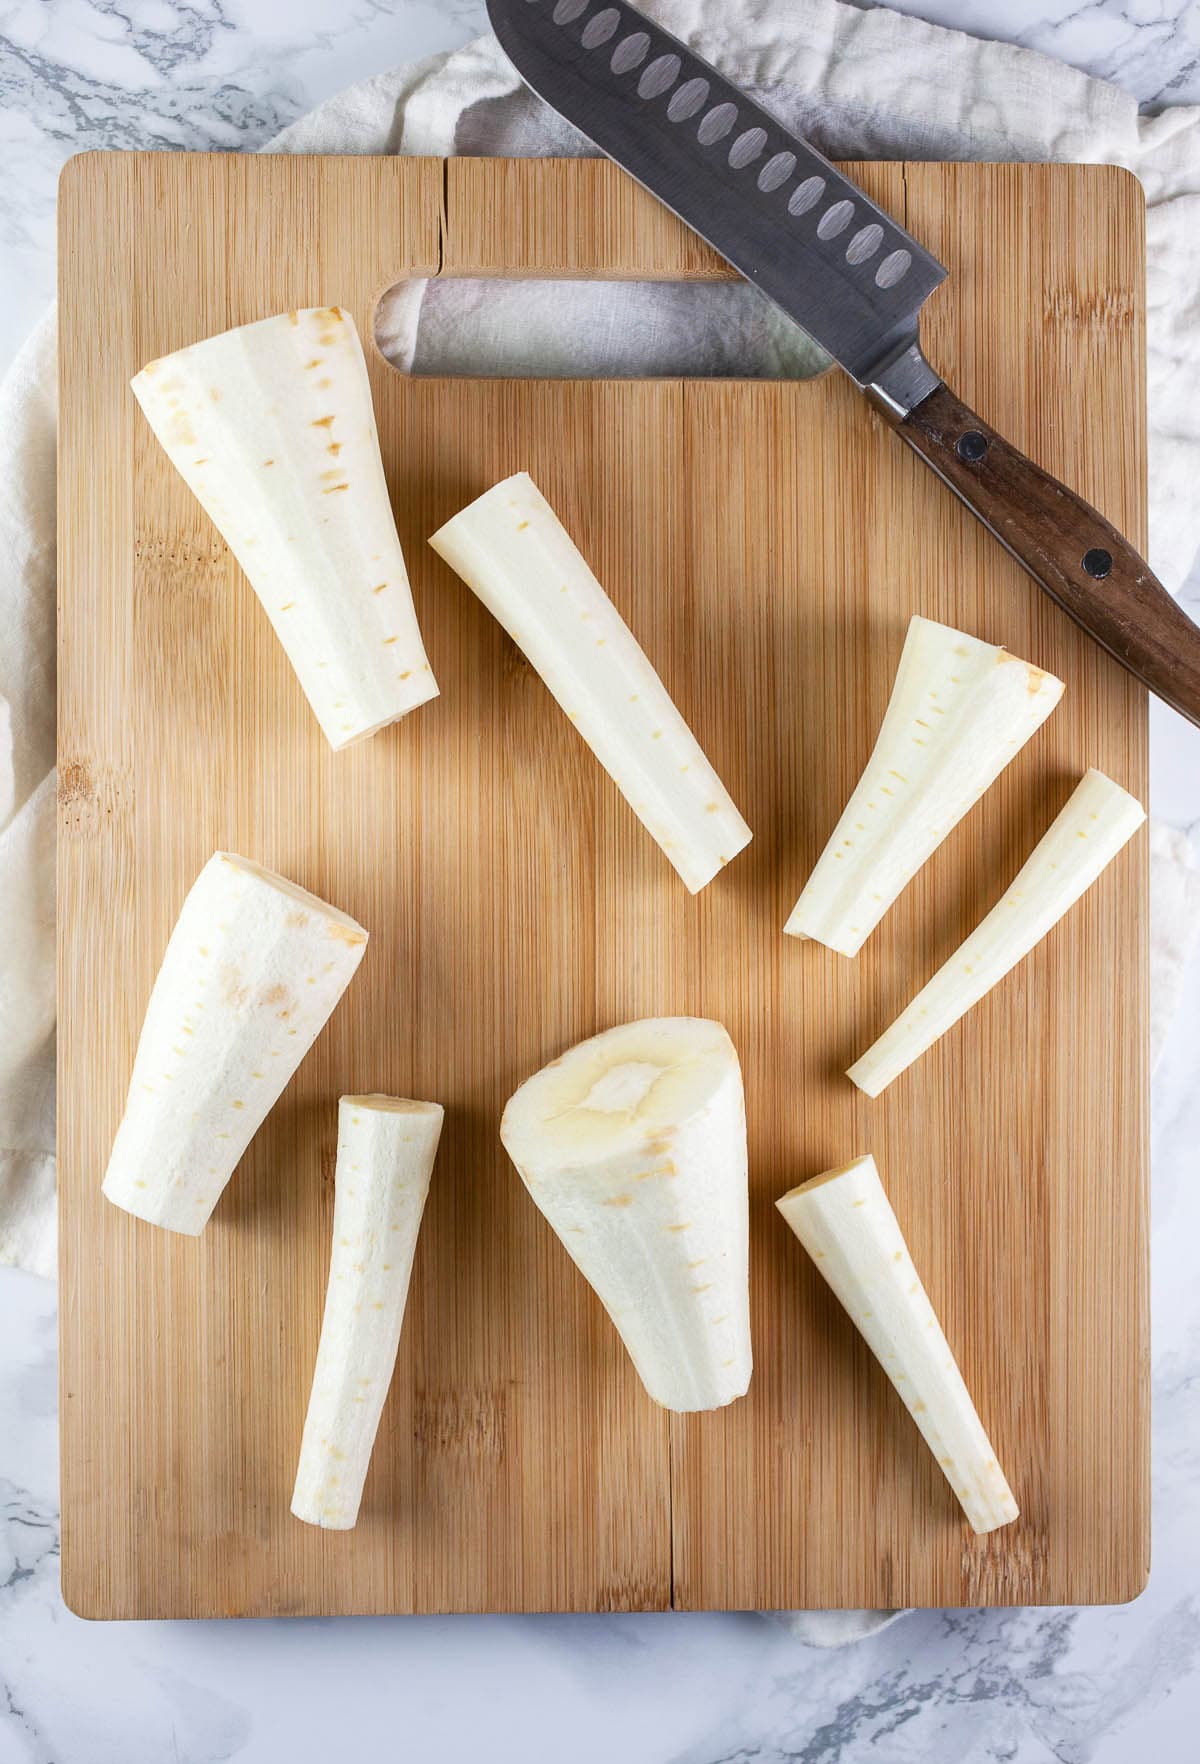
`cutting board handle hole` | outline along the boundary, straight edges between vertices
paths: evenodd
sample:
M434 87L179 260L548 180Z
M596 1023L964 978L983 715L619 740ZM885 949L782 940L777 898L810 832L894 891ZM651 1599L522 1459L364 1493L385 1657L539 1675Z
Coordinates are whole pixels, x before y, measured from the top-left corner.
M621 280L446 277L401 281L385 292L375 311L374 337L381 354L396 370L413 376L503 379L658 379L662 378L810 380L827 371L830 359L756 289L739 280Z

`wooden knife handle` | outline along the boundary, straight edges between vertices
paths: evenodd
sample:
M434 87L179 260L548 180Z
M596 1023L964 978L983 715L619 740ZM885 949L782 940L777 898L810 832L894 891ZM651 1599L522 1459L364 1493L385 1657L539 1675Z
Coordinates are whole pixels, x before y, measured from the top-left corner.
M1045 472L989 427L945 385L939 385L897 424L897 433L932 467L1049 594L1081 626L1164 701L1200 726L1200 627L1187 616L1124 537L1087 502Z

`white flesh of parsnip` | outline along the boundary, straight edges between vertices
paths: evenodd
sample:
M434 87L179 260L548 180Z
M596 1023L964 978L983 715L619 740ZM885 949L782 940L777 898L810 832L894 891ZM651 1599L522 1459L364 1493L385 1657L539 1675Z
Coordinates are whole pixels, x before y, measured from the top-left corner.
M785 934L816 941L852 957L919 869L1043 722L1063 694L1061 681L995 646L918 615L910 622L888 707L868 765L785 926Z
M519 646L693 894L701 890L750 839L752 834L642 649L529 474L520 473L494 486L436 532L429 543L458 573Z
M651 1397L670 1410L685 1412L718 1408L746 1393L752 1370L748 1299L748 1203L745 1110L740 1066L732 1042L719 1023L694 1018L663 1018L626 1023L579 1044L524 1083L507 1103L500 1137L531 1195L604 1305Z
M331 1529L350 1529L356 1522L365 1478L395 1363L415 1250L443 1120L443 1108L438 1104L370 1095L340 1099L331 1260L322 1328L291 1507L292 1514L307 1523Z
M167 455L222 534L258 596L332 748L339 749L399 719L438 692L423 646L387 490L363 352L354 324L341 308L293 311L220 334L146 365L131 386Z
M869 1154L793 1189L775 1203L893 1383L938 1462L976 1533L987 1533L1016 1519L1019 1511L910 1256L903 1234L880 1181L874 1160Z
M343 994L365 952L367 933L352 918L270 871L238 856L219 852L205 865L183 903L149 999L136 1054L129 1093L102 1188L109 1200L141 1219L189 1235L199 1235L248 1145Z
M1145 820L1145 810L1135 798L1096 769L1087 772L1002 899L925 986L902 1015L849 1070L848 1077L869 1096L876 1097L1030 952L1098 877Z

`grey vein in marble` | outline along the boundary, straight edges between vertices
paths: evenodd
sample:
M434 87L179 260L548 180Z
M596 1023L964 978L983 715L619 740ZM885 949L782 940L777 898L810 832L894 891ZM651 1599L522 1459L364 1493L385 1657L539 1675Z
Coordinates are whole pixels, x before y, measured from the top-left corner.
M1200 103L1200 11L1193 0L1081 0L1041 0L1041 4L1004 4L994 0L891 0L894 9L982 37L1001 39L1080 66L1096 76L1117 82L1148 107Z
M15 0L0 10L0 141L7 175L0 210L0 369L53 296L54 198L58 170L70 154L91 149L254 150L331 92L391 65L460 43L485 27L483 0L406 0L350 0L334 9L319 0Z

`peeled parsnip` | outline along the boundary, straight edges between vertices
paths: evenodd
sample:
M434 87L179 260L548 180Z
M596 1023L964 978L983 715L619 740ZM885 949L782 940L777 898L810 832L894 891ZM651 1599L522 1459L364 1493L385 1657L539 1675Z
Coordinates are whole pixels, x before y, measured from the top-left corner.
M721 1025L700 1018L662 1018L624 1024L579 1044L521 1085L505 1108L500 1137L534 1200L609 1313L651 1397L670 1410L685 1412L718 1408L746 1393L752 1370L748 1299L748 1208L745 1112L740 1068L734 1046Z
M887 710L868 765L785 926L786 935L818 941L843 954L853 956L915 874L1057 705L1064 689L1061 681L1002 649L917 615L910 623Z
M199 1235L248 1145L342 996L366 949L367 933L353 919L269 870L233 854L217 853L202 869L181 909L151 993L136 1053L129 1093L102 1187L106 1198L142 1220L188 1235Z
M429 544L451 565L520 647L693 894L701 890L752 837L747 826L639 644L528 473L520 473L494 486L433 534Z
M776 1204L893 1383L938 1462L976 1533L987 1533L1017 1519L1019 1511L910 1256L906 1242L882 1186L873 1157L868 1155L813 1179L784 1195Z
M366 367L354 322L338 307L293 311L214 336L149 364L132 380L132 389L166 453L226 540L268 615L331 746L338 750L394 722L439 693L424 651L384 476Z
M904 1013L849 1070L848 1077L869 1096L876 1097L1031 951L1097 878L1147 818L1137 799L1093 768L1087 772L1002 899L927 984Z
M370 1095L340 1099L332 1251L324 1315L291 1508L298 1519L328 1529L350 1529L356 1522L365 1478L395 1363L418 1234L445 1112L438 1104Z

